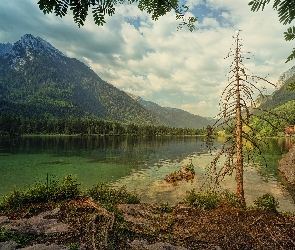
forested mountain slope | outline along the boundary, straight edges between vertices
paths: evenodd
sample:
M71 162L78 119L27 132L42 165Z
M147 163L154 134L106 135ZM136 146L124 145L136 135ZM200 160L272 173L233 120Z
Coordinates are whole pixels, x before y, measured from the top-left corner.
M17 116L36 118L41 119L78 117L91 116L125 122L131 122L139 124L146 124L160 125L164 124L124 92L119 90L112 85L104 81L98 76L91 69L81 62L76 59L67 57L65 55L43 39L27 34L14 44L0 44L0 114L10 114Z
M290 84L295 82L295 67L292 67L291 69L281 75L277 84L277 89L270 95L263 97L260 96L256 101L260 109L266 110L270 112L256 112L256 116L252 117L252 127L256 130L258 134L266 136L275 136L279 134L284 134L284 130L285 126L290 125L295 125L295 91L289 91L288 88Z
M166 107L162 107L159 105L153 102L144 100L140 97L133 95L129 94L133 99L138 101L143 107L149 111L155 116L159 118L161 122L165 123L167 126L179 128L181 127L201 129L213 124L214 120L213 119L209 120L205 118L198 115L195 115L183 110L175 108Z

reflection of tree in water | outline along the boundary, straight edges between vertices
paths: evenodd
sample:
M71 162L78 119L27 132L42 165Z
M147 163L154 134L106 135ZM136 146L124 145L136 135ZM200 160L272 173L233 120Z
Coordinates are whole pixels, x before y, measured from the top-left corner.
M8 153L17 154L21 153L30 154L50 154L58 156L69 157L74 156L88 158L90 162L104 162L116 164L123 164L135 166L144 165L144 163L153 164L159 161L179 161L188 156L195 153L205 152L205 146L203 141L204 137L180 137L166 136L150 137L128 136L41 136L26 137L10 139L8 138L1 139L0 144L1 148Z

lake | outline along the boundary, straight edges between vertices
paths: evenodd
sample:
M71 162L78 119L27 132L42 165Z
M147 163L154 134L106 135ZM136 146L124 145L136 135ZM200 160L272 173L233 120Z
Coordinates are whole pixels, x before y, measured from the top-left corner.
M14 187L25 188L37 181L45 182L47 174L52 177L56 175L59 179L68 174L75 174L82 183L82 188L89 188L94 184L100 182L106 182L115 187L126 185L128 190L137 192L141 198L143 202L168 202L172 204L182 201L187 191L193 189L199 190L204 182L204 175L206 171L206 165L212 160L214 152L209 152L203 137L156 137L118 136L32 136L19 138L0 138L0 197L10 192ZM280 202L280 210L289 211L295 211L294 200L295 196L283 182L278 172L278 161L286 151L291 142L289 139L283 138L279 139L267 139L268 147L262 147L267 164L267 168L261 157L257 158L255 166L245 168L245 194L247 205L252 205L254 199L268 192L275 196ZM196 178L189 182L184 181L175 185L167 184L163 180L166 175L188 163L191 159L195 167ZM222 184L222 188L235 192L234 177L227 177ZM218 138L214 145L219 149L223 138Z

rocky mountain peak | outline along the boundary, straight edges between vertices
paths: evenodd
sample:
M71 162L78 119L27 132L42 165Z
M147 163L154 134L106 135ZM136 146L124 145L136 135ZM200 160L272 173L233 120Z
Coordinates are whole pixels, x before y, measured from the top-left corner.
M12 48L12 44L10 43L5 43L7 44L1 43L0 44L0 56L3 54L7 53Z
M33 50L37 51L53 58L55 58L58 56L65 56L64 54L54 47L48 42L39 37L34 37L34 36L30 34L26 34L18 41L13 45L13 47L25 49L26 51Z
M33 60L36 54L43 55L54 60L58 60L62 61L65 56L64 54L54 47L48 42L44 40L39 37L35 37L30 34L26 34L18 41L13 44L14 45L8 44L0 44L0 57L4 58L10 66L16 70L18 70L20 66L25 64L27 60Z
M277 90L278 89L281 88L288 79L294 75L295 75L295 66L292 67L292 68L285 72L280 76L278 81L276 85Z

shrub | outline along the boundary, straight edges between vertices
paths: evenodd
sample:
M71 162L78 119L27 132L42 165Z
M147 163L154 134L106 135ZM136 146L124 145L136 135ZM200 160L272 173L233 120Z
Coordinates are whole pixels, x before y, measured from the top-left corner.
M192 172L194 175L195 173L194 166L192 162L192 160L190 160L190 163L184 166L185 169Z
M5 210L18 209L24 205L32 203L53 201L57 201L75 197L81 193L79 188L81 184L76 181L76 176L72 175L66 175L60 184L56 179L49 180L47 175L47 179L46 183L42 183L38 182L33 186L24 191L18 189L12 190L9 194L4 197L0 205L0 210Z
M167 203L169 202L164 202L166 203L160 203L160 208L158 209L162 212L167 213L171 213L172 211L172 207Z
M257 208L265 210L274 212L276 213L279 206L279 204L278 200L274 198L271 194L267 193L262 196L257 198L254 202L254 203Z
M196 192L194 188L193 190L187 192L187 194L185 198L184 199L184 203L188 205L192 206L196 208L200 208L206 210L214 209L219 203L221 199L221 197L215 192L209 192L209 191L204 193Z
M86 195L90 196L95 200L105 204L118 204L123 203L132 204L136 204L140 203L140 199L137 195L137 194L129 192L126 190L126 186L121 187L116 189L117 188L110 188L110 186L104 183L99 183L95 185L90 189L86 191Z
M193 188L193 190L187 192L187 194L185 198L184 199L184 203L188 205L206 210L215 209L218 205L225 204L229 205L233 207L240 207L240 204L237 195L226 190L220 193L211 191L203 192L196 192Z
M230 205L230 206L238 208L240 207L240 203L238 197L235 193L232 193L227 190L223 191L220 195L221 197L221 201L226 204Z

